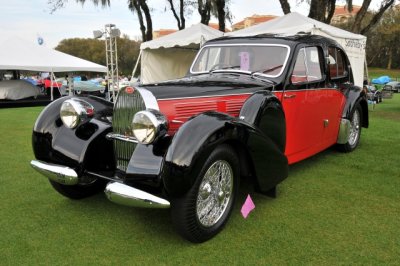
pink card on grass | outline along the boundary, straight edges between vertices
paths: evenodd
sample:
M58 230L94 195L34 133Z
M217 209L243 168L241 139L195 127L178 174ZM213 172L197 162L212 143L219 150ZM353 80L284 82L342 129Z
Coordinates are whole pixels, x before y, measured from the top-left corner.
M251 211L255 208L255 206L250 196L251 195L248 195L245 202L244 203L241 209L241 212L244 218L248 218L247 217Z

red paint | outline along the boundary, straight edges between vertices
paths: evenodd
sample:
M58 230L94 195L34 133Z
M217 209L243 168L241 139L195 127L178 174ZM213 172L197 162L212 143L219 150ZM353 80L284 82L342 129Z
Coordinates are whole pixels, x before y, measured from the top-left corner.
M289 165L309 157L327 148L336 143L338 134L342 111L346 100L344 96L339 90L329 89L320 89L316 90L311 89L306 90L279 92L273 92L283 104L286 120L286 144L285 155L288 157ZM179 128L184 123L192 116L211 110L222 112L237 117L243 104L252 94L235 95L174 99L158 100L158 104L161 112L167 116L169 123L169 134L173 135ZM324 120L328 120L328 125L324 124Z
M344 96L340 91L332 89L321 89L314 90L287 91L283 93L275 93L280 100L282 101L286 119L286 146L285 153L288 158L289 165L309 157L327 148L336 143L338 134L342 111L346 100ZM328 126L323 122L326 120L328 121Z
M208 111L217 111L237 117L243 104L251 94L240 94L238 95L215 96L211 97L187 98L158 100L158 104L160 109L160 112L166 115L169 122L169 134L173 135L183 123L193 116Z

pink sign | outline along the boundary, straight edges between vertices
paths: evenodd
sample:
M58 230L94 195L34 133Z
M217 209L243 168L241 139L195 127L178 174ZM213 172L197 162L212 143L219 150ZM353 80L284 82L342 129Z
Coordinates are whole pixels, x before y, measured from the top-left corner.
M250 61L249 53L247 52L241 52L239 53L240 59L240 69L242 70L249 71L250 65L249 59Z

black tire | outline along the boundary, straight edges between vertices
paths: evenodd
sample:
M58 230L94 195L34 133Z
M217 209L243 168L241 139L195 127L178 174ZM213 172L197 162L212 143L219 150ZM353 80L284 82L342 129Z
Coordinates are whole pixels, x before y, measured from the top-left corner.
M347 142L344 144L338 144L337 147L339 151L347 153L347 152L351 152L356 149L359 143L361 135L362 123L363 114L361 106L358 102L352 112L350 119L351 125L350 129L350 133Z
M93 195L96 194L105 188L105 182L102 180L96 180L92 183L83 185L84 184L70 185L65 185L49 180L50 183L55 190L62 195L68 198L78 200L78 199L82 199Z
M171 200L171 209L172 221L177 231L186 239L195 243L200 243L210 239L220 232L226 223L232 211L237 193L239 178L239 160L234 150L229 145L220 145L213 151L204 164L199 173L193 186L183 197ZM219 177L216 183L209 179L218 174ZM202 204L203 210L207 214L199 218ZM213 218L211 210L215 211L219 209L219 211ZM230 191L221 189L222 186ZM231 180L225 183L222 180ZM211 171L219 171L215 172L211 175ZM224 173L226 178L222 179ZM204 188L201 191L200 187Z

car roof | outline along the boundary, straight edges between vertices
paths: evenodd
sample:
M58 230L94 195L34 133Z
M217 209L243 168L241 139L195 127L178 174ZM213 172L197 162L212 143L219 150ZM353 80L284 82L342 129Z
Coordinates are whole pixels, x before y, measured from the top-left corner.
M230 44L249 43L284 44L291 46L295 46L300 43L313 44L325 44L325 45L341 47L335 40L320 35L300 34L289 36L285 36L273 34L260 34L262 35L246 36L241 37L237 36L225 36L207 41L204 45L217 44Z

